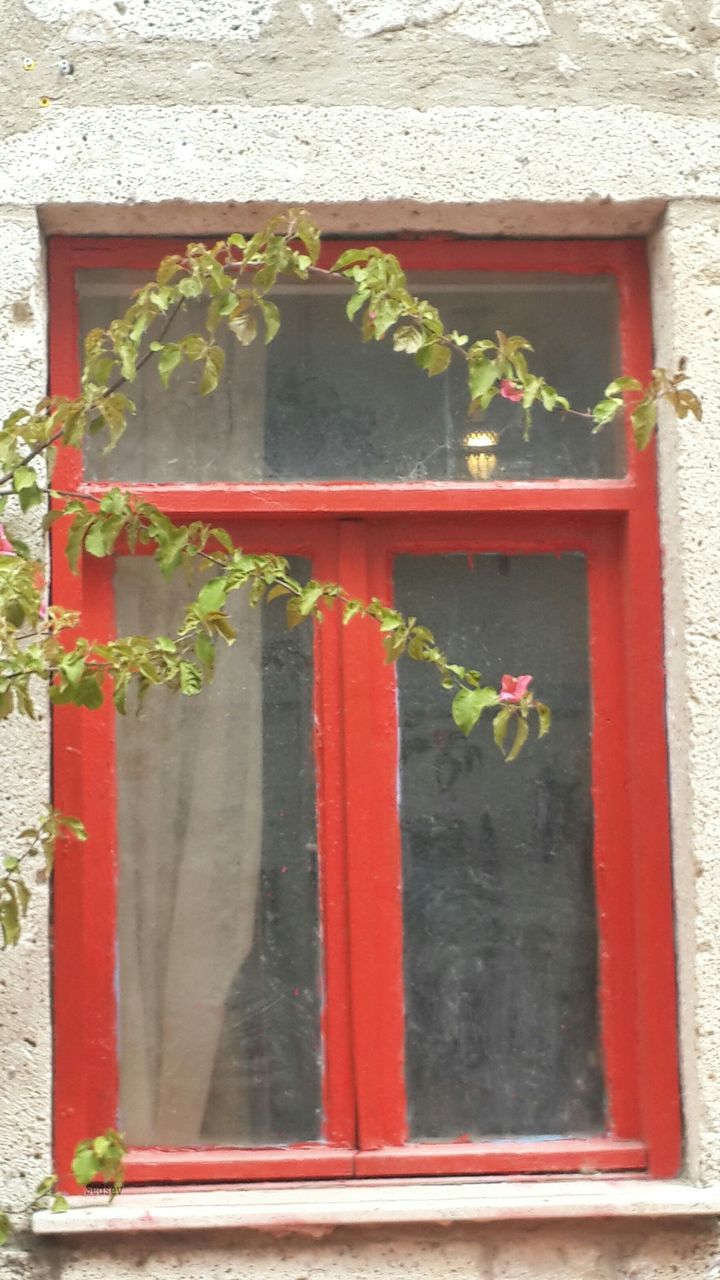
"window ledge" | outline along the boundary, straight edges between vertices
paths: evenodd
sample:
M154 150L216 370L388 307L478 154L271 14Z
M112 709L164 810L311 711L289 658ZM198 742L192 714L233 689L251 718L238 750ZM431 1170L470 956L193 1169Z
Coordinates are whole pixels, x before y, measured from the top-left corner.
M451 1223L564 1219L712 1216L720 1214L720 1182L703 1188L676 1181L626 1179L561 1179L434 1182L412 1181L253 1186L206 1190L160 1191L128 1189L111 1204L106 1196L71 1197L67 1213L37 1212L33 1218L33 1232L42 1235L226 1229L255 1229L273 1232L299 1231L320 1234L337 1226L354 1225L370 1226L406 1223L447 1225Z

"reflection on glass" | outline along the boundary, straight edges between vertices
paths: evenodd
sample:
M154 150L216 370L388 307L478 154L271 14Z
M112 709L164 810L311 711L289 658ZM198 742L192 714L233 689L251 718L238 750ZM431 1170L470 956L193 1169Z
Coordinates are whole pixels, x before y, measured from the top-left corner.
M240 593L230 599L239 642L220 652L215 679L197 700L151 691L140 713L117 718L119 870L120 1124L131 1143L187 1146L207 1142L249 1146L318 1139L321 1125L320 981L313 754L311 740L312 628L287 631L281 608L250 609ZM119 557L116 566L116 605L118 634L172 633L193 593L179 574L170 586L159 585L156 566L146 558ZM303 575L309 567L301 562L292 570Z
M394 353L389 339L365 344L344 316L345 287L325 284L283 285L276 293L282 319L280 333L267 348L260 340L246 349L221 326L215 338L227 352L226 370L218 390L206 398L196 394L201 366L183 366L173 377L169 394L162 389L155 367L145 366L131 390L139 414L117 448L104 456L102 436L88 441L86 463L90 478L157 482L271 480L483 481L491 476L469 473L464 442L469 430L491 431L499 438L492 478L609 477L623 474L625 463L622 428L618 424L593 437L587 422L534 408L531 440L523 440L523 406L497 396L482 419L467 420L468 394L463 361L455 361L446 375L429 380L408 357ZM410 279L412 289L437 304L447 327L475 337L494 336L496 330L527 336L536 349L529 363L582 410L599 400L607 383L620 372L616 288L610 277L449 272ZM78 276L82 333L105 324L126 306L131 291L145 281L143 272L81 271ZM204 308L195 301L175 320L170 338L203 329Z
M598 1047L597 949L592 862L593 837L590 786L590 702L585 558L569 554L504 557L497 555L400 556L396 562L396 603L441 634L444 648L479 668L487 681L498 682L502 673L534 673L539 695L553 706L552 734L540 744L527 746L517 762L507 765L493 743L488 722L466 739L449 723L447 694L427 683L427 673L411 661L398 665L401 742L401 798L406 1004L406 1070L410 1135L415 1140L522 1135L580 1135L603 1130L604 1094Z

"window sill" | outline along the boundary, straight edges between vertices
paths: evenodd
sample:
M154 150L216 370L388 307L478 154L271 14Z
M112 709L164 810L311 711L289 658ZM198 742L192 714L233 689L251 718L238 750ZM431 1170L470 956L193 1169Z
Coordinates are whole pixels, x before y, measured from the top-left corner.
M71 1197L69 1211L57 1215L43 1210L33 1216L33 1231L40 1235L54 1235L224 1229L256 1229L272 1232L305 1231L317 1234L345 1225L438 1224L531 1220L711 1216L720 1214L720 1183L700 1188L677 1181L654 1181L620 1177L615 1179L476 1180L339 1183L253 1186L174 1191L127 1190L111 1204L106 1196Z

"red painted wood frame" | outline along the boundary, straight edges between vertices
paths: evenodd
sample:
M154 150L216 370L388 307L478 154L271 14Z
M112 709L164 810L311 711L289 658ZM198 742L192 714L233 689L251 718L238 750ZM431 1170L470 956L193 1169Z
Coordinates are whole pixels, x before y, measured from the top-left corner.
M324 1085L326 1124L323 1142L280 1150L191 1149L131 1151L127 1161L128 1181L163 1183L253 1179L546 1173L609 1170L672 1176L680 1164L680 1133L670 859L664 735L661 591L653 448L639 456L628 440L628 472L622 479L470 483L360 483L132 485L175 518L204 515L224 521L245 546L313 556L315 573L337 579L356 595L389 594L389 556L404 551L582 551L587 558L590 601L596 887L600 941L600 996L608 1112L607 1131L592 1138L419 1144L406 1142L402 1009L402 947L399 878L400 839L393 784L397 752L393 675L365 622L344 629L332 614L316 635L318 799L326 992ZM60 708L55 712L54 797L61 810L84 816L91 836L86 846L59 849L54 893L55 1107L56 1166L66 1171L75 1143L116 1121L117 1091L114 913L115 872L113 713ZM622 372L645 378L651 365L651 333L644 247L640 241L505 242L438 240L391 243L407 269L614 275L620 304ZM79 383L77 269L137 268L151 274L163 254L183 250L182 241L57 239L50 243L51 391L75 395ZM53 594L68 607L83 608L85 634L110 635L113 616L111 564L86 557L76 578L67 569L60 530L53 543ZM65 449L57 461L56 487L99 495L108 485L83 482L79 453ZM325 253L328 261L344 246L336 242ZM267 524L268 498L278 518Z

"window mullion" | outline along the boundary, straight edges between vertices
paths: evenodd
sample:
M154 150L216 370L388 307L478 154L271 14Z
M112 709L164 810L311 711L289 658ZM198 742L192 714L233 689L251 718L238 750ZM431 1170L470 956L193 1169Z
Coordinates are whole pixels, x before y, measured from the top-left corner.
M360 1149L402 1144L406 1131L405 1110L400 837L396 810L397 738L393 669L386 664L375 623L358 617L342 631L344 740L353 1041ZM360 521L340 522L340 580L348 593L363 600L382 592L382 584L373 580L369 567L367 527Z
M342 670L341 666L342 628L339 610L324 616L322 625L315 625L315 656L316 684L314 696L315 724L314 737L317 766L317 807L321 924L323 943L323 977L325 993L323 1013L323 1091L324 1137L328 1144L355 1147L357 1131L353 1073L353 1055L350 1019L350 983L347 926L347 867L345 853L345 824L343 778ZM317 550L313 557L313 575L322 581L338 579L336 529L330 537L327 528L314 538Z

